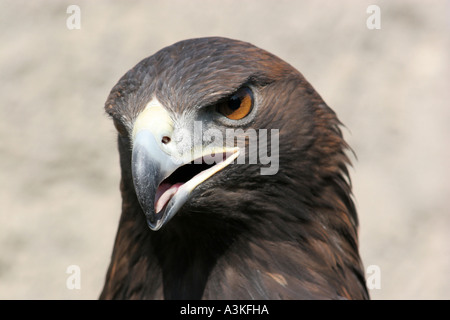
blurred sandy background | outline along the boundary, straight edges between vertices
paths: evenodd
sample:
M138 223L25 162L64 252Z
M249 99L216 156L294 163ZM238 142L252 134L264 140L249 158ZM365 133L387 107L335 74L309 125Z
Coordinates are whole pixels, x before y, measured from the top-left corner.
M360 247L365 266L378 265L381 271L381 289L371 290L373 299L450 299L450 172L450 107L449 54L450 6L448 1L379 1L373 0L331 1L122 1L0 1L0 299L96 299L100 292L109 261L120 213L119 170L115 131L103 110L103 104L111 88L124 73L138 62L163 47L187 38L217 35L248 41L281 57L302 72L347 126L346 137L358 156L351 171L360 219ZM81 7L81 30L69 30L66 26L67 8L71 3ZM376 3L381 9L381 31L366 28L367 6ZM81 290L68 290L66 268L74 264L81 267Z

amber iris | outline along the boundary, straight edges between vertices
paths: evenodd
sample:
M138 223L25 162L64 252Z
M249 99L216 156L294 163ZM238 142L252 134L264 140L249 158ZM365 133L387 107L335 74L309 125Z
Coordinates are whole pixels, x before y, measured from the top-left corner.
M218 111L229 119L234 120L239 120L245 117L249 114L252 109L253 105L253 94L251 90L247 87L243 87L230 97L227 101L221 102L218 106Z

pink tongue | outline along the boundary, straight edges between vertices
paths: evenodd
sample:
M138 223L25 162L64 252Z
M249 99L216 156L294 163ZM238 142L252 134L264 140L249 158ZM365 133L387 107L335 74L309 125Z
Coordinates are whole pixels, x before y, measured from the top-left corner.
M168 183L162 183L157 189L155 199L155 212L157 213L161 211L164 207L166 205L181 186L184 183L177 183L173 185L172 185Z

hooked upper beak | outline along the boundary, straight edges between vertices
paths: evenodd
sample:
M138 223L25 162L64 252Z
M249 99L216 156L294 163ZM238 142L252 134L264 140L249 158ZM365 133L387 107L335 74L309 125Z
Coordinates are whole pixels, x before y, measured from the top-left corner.
M169 114L157 100L153 99L146 107L137 118L133 128L132 169L133 182L137 197L146 216L148 225L153 230L158 230L172 218L189 198L193 190L204 181L233 162L239 155L239 148L203 149L196 146L182 155L178 152L176 142L172 139L174 131L174 123ZM201 160L197 165L195 159L201 159L207 155L218 152L223 154L222 160L210 166L203 165ZM183 170L183 174L174 174L178 169Z

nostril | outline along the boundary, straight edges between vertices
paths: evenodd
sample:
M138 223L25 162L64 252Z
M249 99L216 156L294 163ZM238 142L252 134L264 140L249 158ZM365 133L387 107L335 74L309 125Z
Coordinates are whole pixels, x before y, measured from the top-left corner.
M164 144L168 144L171 140L171 138L167 136L163 136L161 142Z

